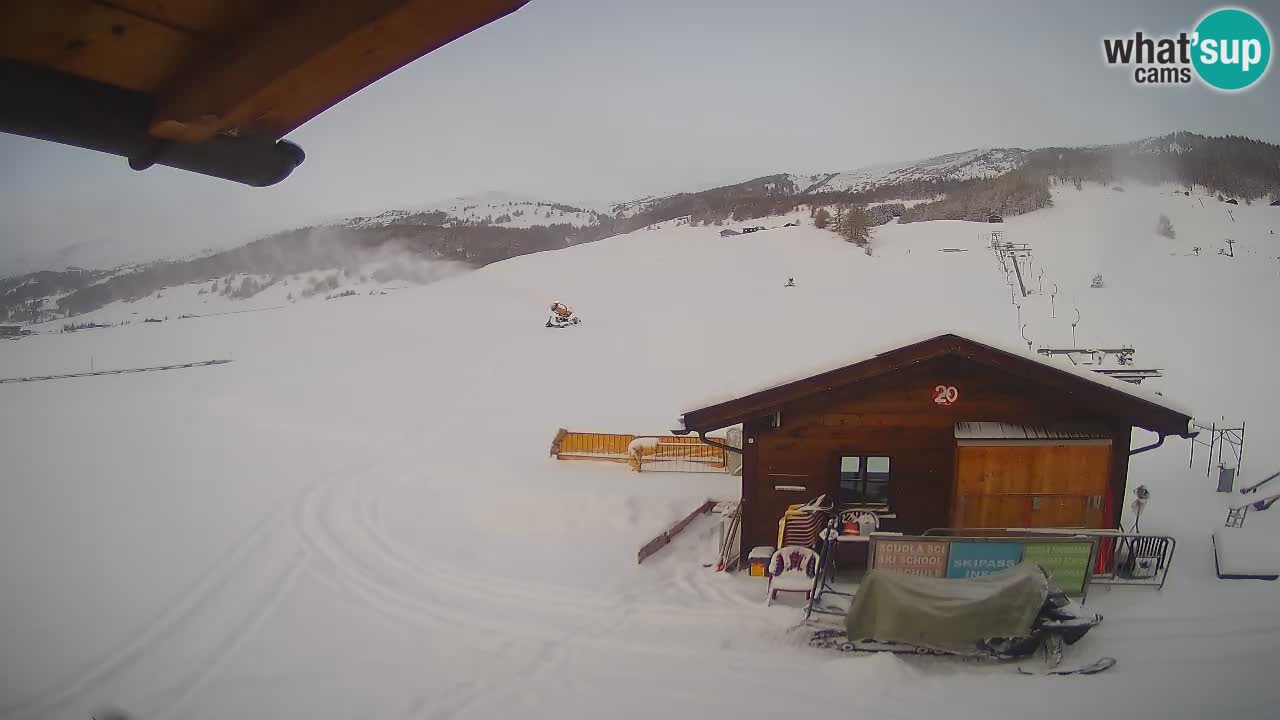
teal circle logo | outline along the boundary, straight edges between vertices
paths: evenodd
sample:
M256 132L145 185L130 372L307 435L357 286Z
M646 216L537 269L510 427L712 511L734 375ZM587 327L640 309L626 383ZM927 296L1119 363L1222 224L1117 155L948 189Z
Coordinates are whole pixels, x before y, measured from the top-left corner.
M1192 62L1201 79L1212 87L1227 91L1241 90L1254 84L1265 74L1269 62L1271 46L1270 37L1266 27L1258 18L1244 10L1230 8L1217 10L1204 17L1196 27Z

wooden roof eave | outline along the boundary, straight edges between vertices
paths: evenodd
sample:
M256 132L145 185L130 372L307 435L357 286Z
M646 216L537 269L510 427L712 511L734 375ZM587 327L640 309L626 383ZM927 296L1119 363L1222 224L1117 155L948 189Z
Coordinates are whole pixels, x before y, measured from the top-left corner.
M322 112L415 59L522 7L529 0L373 0L326 3L261 3L254 0L70 0L16 0L0 10L0 131L125 156L136 170L160 164L257 186L270 185L287 177L304 159L300 148L281 138Z
M707 432L770 414L782 406L846 385L864 381L909 368L923 362L946 356L960 357L1035 384L1049 387L1097 406L1102 417L1123 418L1134 425L1161 435L1187 436L1191 418L1178 412L1063 370L955 335L944 335L878 355L864 361L685 413L682 420L686 430L697 432Z
M182 142L203 142L218 134L253 134L279 138L378 79L476 29L515 11L529 0L467 0L463 2L441 2L437 0L365 0L361 2L301 3L290 6L266 20L253 26L176 77L159 98L148 131L155 137Z

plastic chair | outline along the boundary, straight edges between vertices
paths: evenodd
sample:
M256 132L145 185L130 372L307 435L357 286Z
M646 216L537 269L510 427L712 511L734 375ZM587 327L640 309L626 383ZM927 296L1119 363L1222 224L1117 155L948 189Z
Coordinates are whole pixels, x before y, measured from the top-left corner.
M770 573L766 604L770 606L780 592L803 593L807 601L811 600L815 581L820 565L820 555L808 547L794 546L787 546L776 551L770 559L769 568Z
M846 534L845 528L851 524L858 526L856 532L851 534L869 535L879 529L880 522L878 516L873 512L862 510L844 510L839 513L839 530L841 534Z
M776 547L797 546L813 547L817 544L818 534L827 523L828 513L833 507L829 504L823 504L827 496L821 495L808 503L790 505L778 522L778 537Z

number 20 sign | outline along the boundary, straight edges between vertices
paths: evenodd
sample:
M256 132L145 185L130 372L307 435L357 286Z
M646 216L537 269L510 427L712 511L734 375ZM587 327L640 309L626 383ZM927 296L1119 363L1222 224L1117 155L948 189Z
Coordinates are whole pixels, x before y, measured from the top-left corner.
M958 389L954 386L944 385L937 385L933 391L933 402L938 405L943 406L948 406L952 405L958 401L959 395Z

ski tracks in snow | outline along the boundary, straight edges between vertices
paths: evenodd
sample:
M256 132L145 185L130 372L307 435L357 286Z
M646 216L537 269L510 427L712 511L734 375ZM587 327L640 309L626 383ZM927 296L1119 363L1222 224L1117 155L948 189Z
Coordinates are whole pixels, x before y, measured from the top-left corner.
M416 476L409 468L416 446L406 434L398 449L372 463L366 460L311 482L270 512L161 611L98 658L83 665L63 681L17 703L0 708L0 720L26 720L84 715L98 704L116 704L157 720L189 715L205 691L288 600L300 577L307 575L386 618L445 644L476 647L489 657L490 671L426 694L414 693L403 717L444 720L478 704L502 703L541 687L539 678L573 676L563 671L575 648L617 652L613 639L620 633L643 637L649 627L669 633L727 621L721 600L743 605L742 597L714 591L711 604L666 605L651 595L625 591L604 594L485 573L480 565L450 565L446 551L427 553L411 550L388 530L384 512L397 481ZM673 577L659 579L659 587L691 600L706 599L710 583L697 583L696 568L678 568ZM658 642L628 643L628 651L664 656L671 653ZM773 619L762 619L762 629L775 625ZM740 628L744 617L731 620ZM482 678L500 678L494 685Z
M285 601L299 578L310 565L310 548L300 534L296 518L299 508L311 507L341 481L359 480L373 474L399 457L395 454L372 464L366 454L359 461L311 481L280 503L212 563L198 578L152 617L97 658L87 662L62 681L17 702L0 707L0 720L33 720L46 718L87 716L93 707L107 704L127 707L150 720L179 716ZM395 446L406 448L412 429ZM135 695L141 687L158 689Z
M105 702L133 707L138 699L104 696L105 692L146 685L135 681L142 677L153 683L155 675L169 669L156 656L174 655L185 658L194 656L197 660L165 694L175 693L180 703L206 683L209 675L224 664L273 610L295 581L303 562L281 521L283 516L278 511L267 516L213 564L198 580L156 615L101 656L81 667L68 679L28 699L0 710L0 717L9 720L80 716L80 711ZM209 643L209 633L219 636L217 642Z

